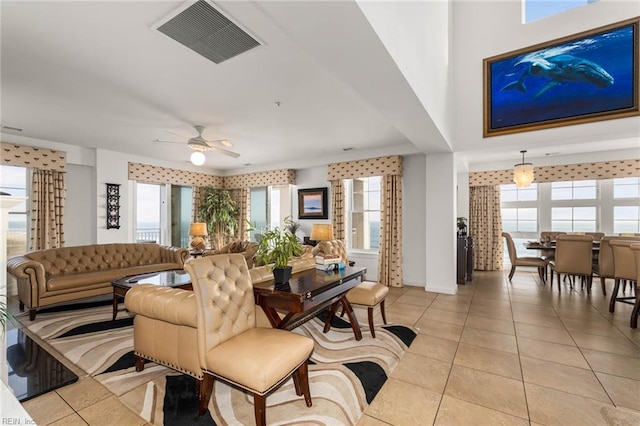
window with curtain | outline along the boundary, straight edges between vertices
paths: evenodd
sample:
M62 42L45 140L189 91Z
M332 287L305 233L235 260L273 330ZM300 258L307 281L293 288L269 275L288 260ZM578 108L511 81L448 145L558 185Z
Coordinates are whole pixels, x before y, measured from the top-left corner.
M29 231L29 225L30 221L29 214L29 169L24 167L0 165L0 191L14 196L25 197L25 202L19 204L10 210L8 216L7 243L7 258L26 253L28 251Z
M353 249L371 251L378 251L380 240L381 176L373 176L364 178L348 179L345 180L346 210L346 229L350 231L348 239L348 249Z

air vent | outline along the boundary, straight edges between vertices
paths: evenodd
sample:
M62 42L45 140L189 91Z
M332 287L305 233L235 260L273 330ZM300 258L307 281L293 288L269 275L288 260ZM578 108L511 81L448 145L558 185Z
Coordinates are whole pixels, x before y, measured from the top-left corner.
M161 32L217 64L257 47L261 44L217 10L206 1L200 0L190 6L157 28Z

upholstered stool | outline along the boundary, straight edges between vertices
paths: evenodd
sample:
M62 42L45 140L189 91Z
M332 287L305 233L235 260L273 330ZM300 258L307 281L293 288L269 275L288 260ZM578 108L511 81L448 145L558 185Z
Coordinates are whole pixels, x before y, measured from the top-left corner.
M380 305L382 319L384 324L387 324L384 305L385 303L385 299L389 291L388 287L380 283L369 281L363 281L362 283L348 291L346 297L350 304L355 305L367 306L368 310L368 320L371 334L375 339L375 333L373 319L373 309L376 305Z

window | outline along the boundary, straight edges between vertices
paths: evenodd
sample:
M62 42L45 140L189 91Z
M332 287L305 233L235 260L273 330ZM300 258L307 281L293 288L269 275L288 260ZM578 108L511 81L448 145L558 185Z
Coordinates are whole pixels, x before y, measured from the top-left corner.
M29 168L2 165L0 168L0 191L15 196L28 198L10 210L8 216L7 243L7 258L26 253L28 251L29 237L28 231L30 227L27 225L29 221L28 186L29 178Z
M164 185L157 185L136 183L136 240L139 242L155 242L161 244L165 244L165 240L163 237L161 221L162 202L163 198L162 194Z
M505 185L501 185L501 202L524 201L533 201L537 200L538 196L538 189L537 184L533 183L529 187L523 188L519 188L514 184Z
M193 188L188 186L183 186L171 185L171 245L182 247L189 247L190 239L189 232L192 214Z
M597 228L596 223L596 207L553 207L551 210L551 227L552 231L573 232L595 232Z
M377 251L379 247L381 194L381 176L375 176L373 177L361 178L345 180L345 186L347 197L347 220L346 229L350 230L350 234L348 238L348 248L355 249Z
M614 233L618 233L622 234L627 233L636 233L640 232L640 206L614 206Z
M571 9L592 3L599 0L523 0L524 6L524 22L527 23L543 18L562 13Z
M581 181L551 182L551 200L572 200L597 199L596 180L583 180Z
M501 209L503 230L511 234L520 232L525 233L537 233L537 208L505 208Z
M613 191L615 199L623 199L636 198L640 197L640 177L631 177L629 178L623 178L613 179Z

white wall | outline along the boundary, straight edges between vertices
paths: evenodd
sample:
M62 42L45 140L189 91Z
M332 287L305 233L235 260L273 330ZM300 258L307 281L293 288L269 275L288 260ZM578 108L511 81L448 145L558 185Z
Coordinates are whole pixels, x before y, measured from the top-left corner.
M65 209L65 246L73 246L95 244L97 240L97 216L89 213L94 210L90 207L96 205L96 194L93 182L95 182L95 168L93 167L74 164L68 164L66 184L67 184L67 193Z
M416 154L403 157L403 272L404 284L424 287L426 282L426 272L425 268L426 250L425 242L426 228L425 212L426 198L426 159L424 154Z
M317 223L327 224L331 224L333 221L331 213L331 190L329 181L327 179L327 165L317 166L296 170L296 184L293 188L291 205L293 218L300 223L302 232L306 236L310 236L312 225ZM297 191L300 189L319 188L322 187L328 188L328 206L329 212L328 219L324 220L320 219L298 219L299 210L298 207L298 195Z

